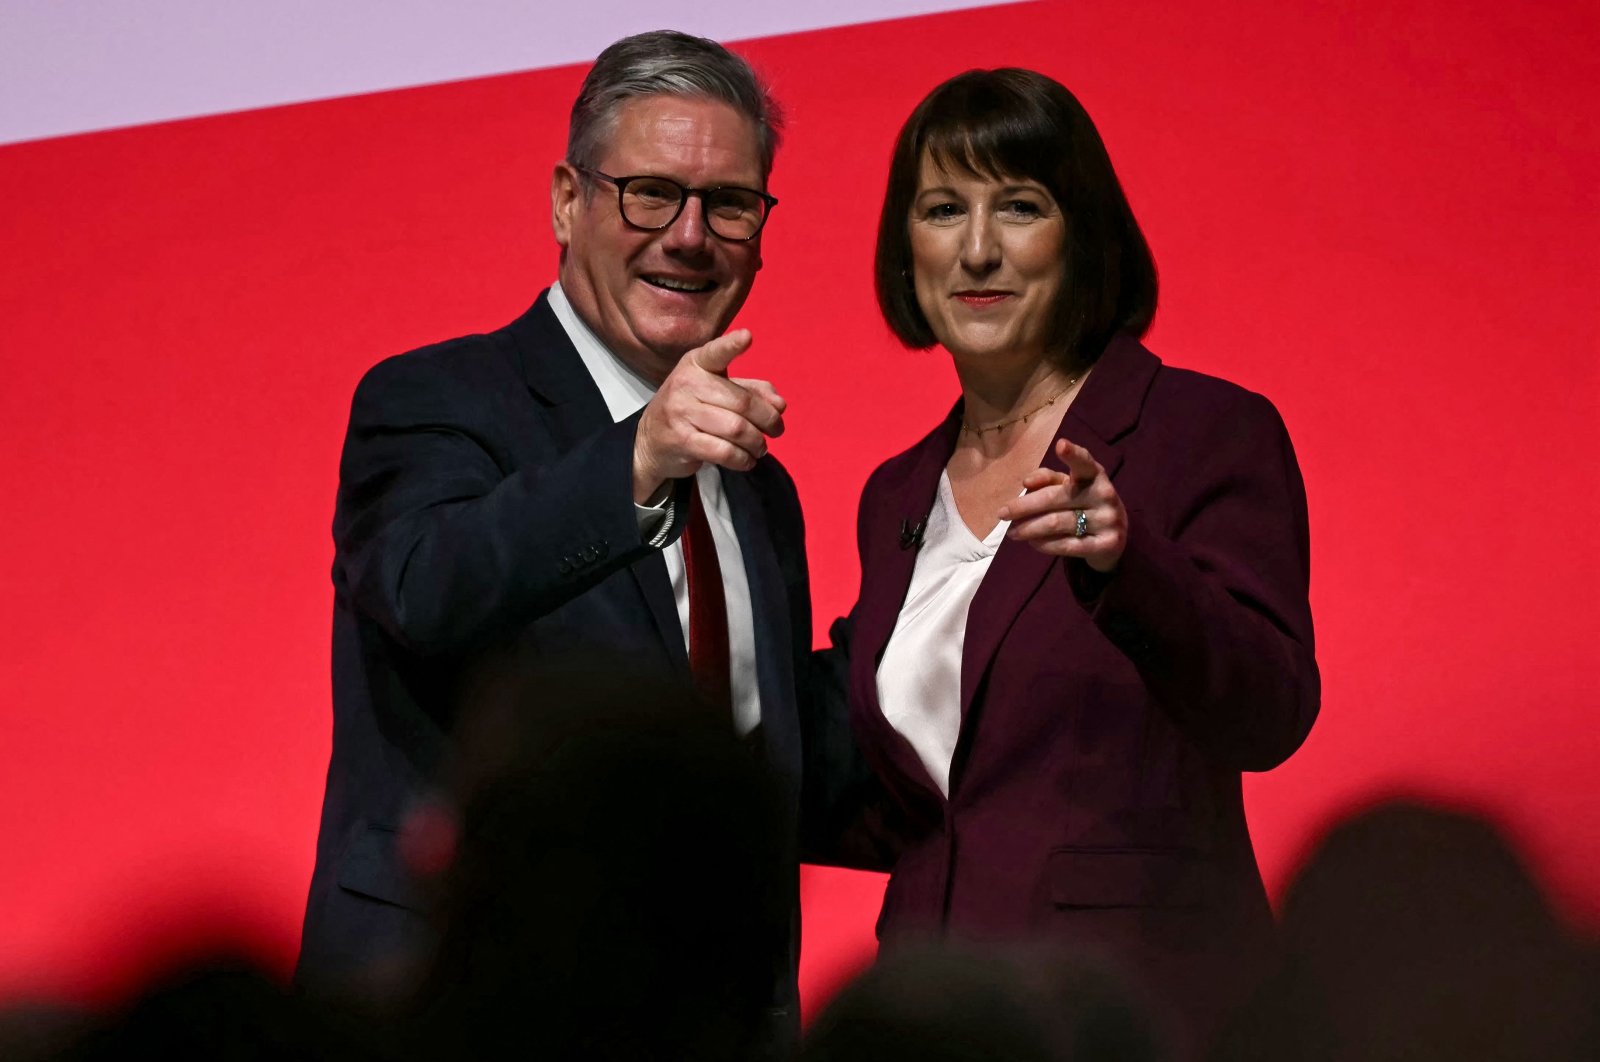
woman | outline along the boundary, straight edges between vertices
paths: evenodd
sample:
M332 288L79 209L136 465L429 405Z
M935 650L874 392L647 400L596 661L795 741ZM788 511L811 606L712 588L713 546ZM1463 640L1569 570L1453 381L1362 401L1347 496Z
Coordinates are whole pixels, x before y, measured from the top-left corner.
M1240 772L1275 767L1301 744L1319 708L1308 600L1307 518L1301 477L1284 426L1267 400L1219 379L1168 367L1139 344L1157 301L1154 264L1092 122L1067 90L1037 72L971 71L941 85L912 113L895 147L877 247L878 301L891 328L912 348L939 344L952 356L962 393L948 417L917 445L879 467L865 486L858 523L862 584L851 636L851 715L856 738L881 787L869 832L893 868L877 930L884 943L934 932L982 938L1053 936L1111 954L1175 1007L1183 1039L1197 1044L1234 1003L1270 950L1271 918L1242 813Z

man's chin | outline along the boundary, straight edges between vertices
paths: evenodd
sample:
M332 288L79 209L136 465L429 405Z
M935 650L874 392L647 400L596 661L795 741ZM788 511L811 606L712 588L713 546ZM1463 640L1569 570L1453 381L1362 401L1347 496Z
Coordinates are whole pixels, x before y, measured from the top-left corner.
M645 338L645 343L653 358L667 364L675 364L686 354L704 345L722 333L725 329L713 329L703 326L692 329L674 330Z
M675 351L680 355L703 345L724 332L738 308L730 304L722 291L715 296L704 297L693 305L673 305L673 299L644 308L644 312L632 314L636 336L653 350L665 353Z
M688 336L663 336L635 337L636 342L631 349L619 349L614 352L635 372L656 386L660 385L686 354L714 338L714 334L707 332L698 332Z

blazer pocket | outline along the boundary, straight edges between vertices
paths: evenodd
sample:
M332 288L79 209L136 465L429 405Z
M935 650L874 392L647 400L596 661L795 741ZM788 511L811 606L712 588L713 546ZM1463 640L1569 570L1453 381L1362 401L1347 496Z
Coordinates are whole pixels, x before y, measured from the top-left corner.
M1198 906L1202 901L1201 881L1206 861L1195 852L1180 849L1097 848L1065 846L1050 851L1047 870L1049 892L1054 905L1063 908L1177 908Z
M356 835L347 847L340 864L338 883L342 889L372 899L413 910L421 910L417 887L404 868L397 849L398 832L393 826L369 825Z

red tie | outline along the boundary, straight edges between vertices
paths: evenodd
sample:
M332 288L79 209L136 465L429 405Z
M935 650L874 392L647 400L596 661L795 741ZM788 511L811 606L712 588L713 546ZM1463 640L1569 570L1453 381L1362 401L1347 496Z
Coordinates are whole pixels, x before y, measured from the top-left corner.
M698 689L716 709L732 717L728 622L723 582L713 537L695 481L691 479L688 495L689 521L682 537L682 542L689 601L689 656L691 672Z

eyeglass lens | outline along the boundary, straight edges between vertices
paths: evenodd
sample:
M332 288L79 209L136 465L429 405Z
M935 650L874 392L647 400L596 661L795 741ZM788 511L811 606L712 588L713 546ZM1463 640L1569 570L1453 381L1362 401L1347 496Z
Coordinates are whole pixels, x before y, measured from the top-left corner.
M766 211L766 202L754 191L738 188L720 188L701 192L706 222L713 232L728 239L744 240L752 237L760 230ZM683 187L665 178L643 177L628 180L621 192L621 206L624 217L631 224L648 229L664 228L675 220L682 207L686 192Z

